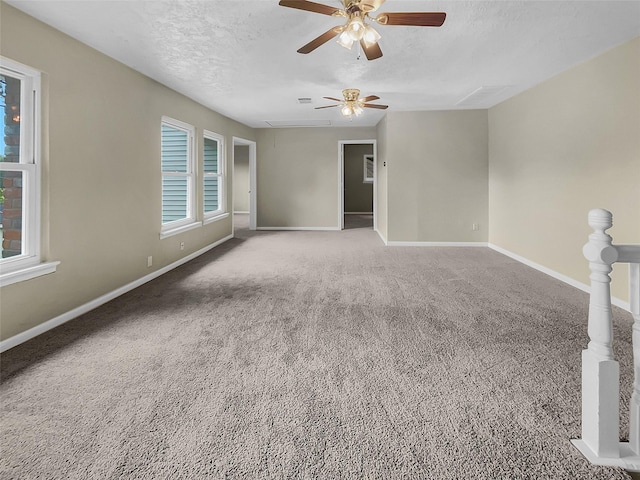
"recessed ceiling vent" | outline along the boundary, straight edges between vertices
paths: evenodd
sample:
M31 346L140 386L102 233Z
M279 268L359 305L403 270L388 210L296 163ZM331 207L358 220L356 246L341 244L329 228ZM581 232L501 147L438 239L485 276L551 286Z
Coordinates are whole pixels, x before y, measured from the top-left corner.
M332 122L329 120L294 120L292 121L264 121L270 126L276 128L304 127L320 127L331 126Z
M484 86L480 87L469 94L456 103L456 106L470 108L488 108L496 104L498 100L504 99L499 96L512 86L509 85L504 86Z
M301 104L310 104L312 103L312 99L309 97L302 97L298 98L298 103Z

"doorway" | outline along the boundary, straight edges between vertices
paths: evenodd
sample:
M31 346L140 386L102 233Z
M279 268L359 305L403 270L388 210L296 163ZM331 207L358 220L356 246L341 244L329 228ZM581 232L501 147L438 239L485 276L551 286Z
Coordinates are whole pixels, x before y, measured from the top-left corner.
M233 229L234 233L237 228L247 228L250 230L256 230L257 223L256 174L256 143L252 141L236 137L233 137L232 182L232 192L233 196L232 203Z
M340 175L339 182L339 207L340 229L351 228L371 228L375 230L377 226L376 217L376 179L377 175L376 160L376 140L348 140L339 142L339 171Z

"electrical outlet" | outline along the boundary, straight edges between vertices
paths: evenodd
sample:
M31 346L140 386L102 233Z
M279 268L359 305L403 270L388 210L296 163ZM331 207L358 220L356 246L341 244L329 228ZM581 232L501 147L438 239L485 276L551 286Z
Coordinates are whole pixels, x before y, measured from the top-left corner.
M478 231L479 229L479 224L475 223L472 226L472 230L474 231Z
M180 242L180 250L184 250L185 245L184 242Z
M147 262L147 266L148 268L152 266L153 262L152 256L148 256Z

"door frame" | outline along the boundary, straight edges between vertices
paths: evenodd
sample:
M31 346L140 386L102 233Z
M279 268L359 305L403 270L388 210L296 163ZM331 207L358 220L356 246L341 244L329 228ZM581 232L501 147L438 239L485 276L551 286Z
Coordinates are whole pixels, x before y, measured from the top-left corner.
M257 226L257 183L256 160L256 142L233 136L232 139L232 171L235 167L235 146L249 146L249 230L256 230ZM235 221L233 195L233 182L232 185L232 207L231 211L232 215L232 231L235 231ZM233 180L233 176L235 172L232 172L232 182Z
M340 231L344 229L344 150L345 145L362 144L371 144L373 147L374 166L373 187L373 227L374 231L377 231L377 210L376 206L377 194L377 140L373 139L366 139L362 140L340 140L338 145L339 149L338 159L339 181L339 199L338 203L339 209L339 221L338 223Z

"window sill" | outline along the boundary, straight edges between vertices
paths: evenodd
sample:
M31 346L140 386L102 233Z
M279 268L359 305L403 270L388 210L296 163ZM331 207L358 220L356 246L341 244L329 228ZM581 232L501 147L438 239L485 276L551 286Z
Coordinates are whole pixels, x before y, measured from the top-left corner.
M165 230L160 232L160 239L168 238L168 237L182 233L202 226L202 222L195 222L191 223L170 229Z
M204 219L204 223L205 225L229 217L229 213L221 213Z
M60 263L58 260L53 262L47 262L5 273L0 273L0 287L2 287L16 283L32 279L37 277L55 272L57 267Z

